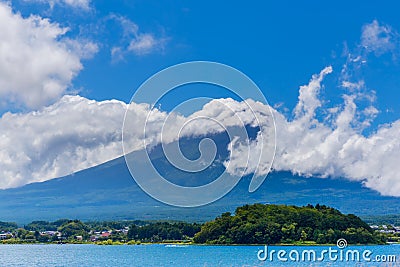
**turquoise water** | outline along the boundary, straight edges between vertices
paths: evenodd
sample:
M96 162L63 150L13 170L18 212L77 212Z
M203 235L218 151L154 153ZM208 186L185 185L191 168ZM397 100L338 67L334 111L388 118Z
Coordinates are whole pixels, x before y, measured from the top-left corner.
M0 245L0 266L188 266L192 267L199 266L317 266L400 266L400 245L376 246L351 246L343 250L356 249L360 251L370 250L373 254L369 257L372 259L377 255L396 255L397 259L396 263L360 262L334 262L328 261L328 256L326 256L326 260L322 262L295 262L291 261L285 262L278 261L275 253L273 260L260 261L257 257L257 252L265 247L261 246L170 246L166 245L110 246L82 245ZM318 256L321 251L330 247L303 247L292 246L288 247L274 246L270 246L267 251L275 250L278 251L282 249L288 253L292 250L296 250L301 254L303 250L315 250ZM333 249L337 249L337 247L331 247Z

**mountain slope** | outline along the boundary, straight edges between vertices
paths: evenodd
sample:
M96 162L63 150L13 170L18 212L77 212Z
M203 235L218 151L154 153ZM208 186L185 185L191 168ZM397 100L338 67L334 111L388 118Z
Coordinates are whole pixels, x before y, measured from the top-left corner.
M0 190L0 221L15 221L19 223L25 223L34 220L53 220L61 218L76 218L84 220L144 219L149 220L165 219L172 220L204 221L211 219L225 211L232 211L239 205L250 203L267 203L303 205L321 203L337 208L345 213L354 213L358 215L391 214L400 213L400 199L393 197L384 197L356 182L352 182L342 179L307 178L293 175L287 172L275 172L270 174L262 186L255 193L248 193L250 178L245 176L232 191L223 198L216 202L199 208L179 208L168 206L153 199L141 190L131 177L123 157L100 165L74 174L40 183L34 183L19 188ZM156 147L151 151L150 156L159 172L175 183L188 186L195 186L209 182L224 170L222 164L211 166L202 172L191 175L173 168L168 162L161 152L161 147ZM201 138L182 139L180 144L184 154L195 159L198 155L197 148ZM213 136L218 146L217 157L223 158L227 156L226 148L227 143L226 136L220 134Z

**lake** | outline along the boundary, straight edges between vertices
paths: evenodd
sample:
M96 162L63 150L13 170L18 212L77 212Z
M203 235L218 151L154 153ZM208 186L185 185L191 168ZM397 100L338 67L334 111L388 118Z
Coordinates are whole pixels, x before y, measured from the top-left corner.
M194 245L186 246L164 245L141 245L131 246L125 245L115 246L81 245L0 245L0 266L188 266L192 267L199 266L296 266L400 266L400 245L374 246L350 246L342 250L344 256L348 250L357 250L362 258L363 253L369 254L367 258L372 259L369 263L362 260L358 262L345 262L345 255L340 262L340 249L333 245L330 250L337 250L337 261L329 261L329 255L326 253L322 262L307 261L308 251L305 255L305 261L299 262L292 261L290 257L295 260L298 252L300 261L304 250L315 251L317 259L321 256L323 250L330 251L328 246L267 246L268 256L274 250L272 261L269 257L264 261L259 260L257 255L260 250L265 251L265 246L198 246ZM395 255L397 261L393 263L383 263L375 261L377 255L380 259L389 261L389 255ZM279 250L283 250L287 253L280 252L281 259L287 259L286 263L277 259ZM260 253L260 258L264 257L266 253Z

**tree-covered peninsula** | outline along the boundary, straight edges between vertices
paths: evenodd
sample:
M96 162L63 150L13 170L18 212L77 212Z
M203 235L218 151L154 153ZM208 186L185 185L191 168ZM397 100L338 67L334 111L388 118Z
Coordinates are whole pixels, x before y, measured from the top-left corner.
M317 204L316 206L310 205L303 207L280 205L272 205L254 204L237 208L235 214L225 213L218 217L214 220L206 223L201 227L201 231L194 236L194 243L219 244L302 244L334 244L339 238L345 238L349 244L379 244L385 242L385 237L379 233L375 232L364 222L358 217L351 214L345 215L333 208Z

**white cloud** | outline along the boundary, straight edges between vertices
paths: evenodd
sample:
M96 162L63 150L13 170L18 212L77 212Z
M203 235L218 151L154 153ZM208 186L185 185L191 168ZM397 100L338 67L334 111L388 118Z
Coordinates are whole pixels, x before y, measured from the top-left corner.
M357 107L355 101L359 95L344 95L344 103L332 124L328 124L314 116L305 120L304 117L297 117L290 122L282 115L275 111L277 130L277 153L274 164L275 170L288 170L298 174L307 175L318 175L322 177L342 177L352 180L363 181L366 186L378 191L384 195L400 196L400 180L397 174L400 170L398 163L400 156L400 139L398 135L400 124L400 120L388 125L384 125L375 133L367 137L363 136L358 128L352 125L364 124L357 120ZM310 94L317 99L320 86L320 76L313 77L309 85L302 87L299 100L302 93ZM369 123L369 117L374 117L378 111L371 106L362 111L366 117L365 121Z
M13 104L26 106L29 108L37 108L55 101L60 98L71 84L72 79L83 69L80 58L88 58L97 52L97 45L84 40L61 39L69 28L64 28L59 25L39 16L32 15L27 18L22 17L19 13L13 13L11 7L5 3L0 3L0 96L2 99L2 105Z
M122 155L122 128L124 116L128 105L122 102L114 100L99 102L78 96L64 96L54 104L41 110L22 114L5 113L0 120L0 188L6 188L20 186L31 182L42 181L68 174L106 162ZM132 120L128 120L132 126L124 137L130 149L137 150L142 148L143 140L143 126L146 120L146 143L155 145L161 141L161 132L165 120L169 118L168 126L163 132L162 140L167 143L178 139L178 129L182 129L181 136L198 135L210 132L219 132L223 130L220 126L209 120L195 120L199 116L213 116L217 112L224 111L223 107L232 106L243 110L244 105L230 99L221 101L215 100L207 104L204 109L188 117L184 117L173 113L171 114L154 109L148 118L150 108L149 104L130 104L129 108L133 113ZM228 126L238 125L231 111L226 111L216 117ZM248 110L241 116L247 123L251 123ZM185 124L194 119L193 123Z
M321 88L320 85L322 80L324 76L332 72L332 67L328 67L323 69L319 75L315 75L311 80L309 86L301 86L300 89L299 100L295 108L295 115L297 119L301 118L307 121L315 117L315 110L321 106L321 102L317 96Z
M90 4L90 0L63 0L60 2L63 2L68 5L72 7L85 9L85 10L89 9Z
M31 2L46 3L51 7L49 8L53 9L55 5L61 5L68 6L73 8L80 9L85 11L90 10L90 5L91 1L89 0L26 0L24 1Z
M365 87L365 82L362 80L355 83L347 81L342 81L342 87L345 88L350 89L352 91L359 90L364 87Z
M363 128L358 125L369 126L369 122L375 117L378 111L375 107L370 106L362 110L356 105L356 100L364 95L360 94L343 95L344 105L334 107L326 116L336 115L332 121L316 115L316 111L323 108L319 99L319 94L324 76L333 70L329 67L323 70L319 75L314 75L309 84L300 88L299 102L294 110L295 118L290 120L276 110L273 110L277 129L277 149L273 169L279 171L283 170L306 176L315 176L323 178L330 177L342 177L350 180L363 182L365 186L378 191L383 195L400 196L400 180L398 176L400 169L398 162L400 155L400 139L398 135L400 131L400 120L396 121L391 124L381 126L379 130L367 137L360 133ZM258 163L259 149L271 149L271 147L260 146L260 142L266 143L264 139L257 137L257 139L247 144L242 144L230 149L238 151L236 157L230 158L228 171L234 174L246 167L245 174L255 172L259 175L267 174L269 163L263 156ZM260 104L256 106L251 105L256 114L268 114L268 106ZM243 107L243 103L234 102L229 105L238 110ZM358 112L365 116L363 121L359 120ZM231 146L235 145L236 140L232 140ZM249 158L247 152L250 148L251 153ZM225 114L223 117L230 118L229 114ZM212 116L213 112L208 111Z
M98 45L86 39L72 39L67 38L63 39L63 42L68 50L68 51L72 51L75 55L82 59L89 59L93 58L96 53L97 53L99 49Z
M149 34L139 34L135 39L131 40L127 50L132 52L138 55L142 55L150 53L154 48L157 44L157 41L153 35Z
M28 183L46 180L68 174L106 162L122 155L122 128L125 112L128 107L125 103L115 100L99 102L78 96L64 96L54 104L40 110L22 114L5 113L0 120L0 188L6 188L20 186ZM195 136L220 132L227 128L235 126L256 125L256 119L264 121L262 125L266 125L266 121L272 122L263 112L254 117L252 109L262 110L265 106L261 103L250 100L240 103L230 99L212 100L206 104L203 109L187 117L172 113L168 113L153 109L149 116L150 105L130 103L129 108L132 115L128 121L130 126L124 136L125 148L135 151L142 148L144 139L142 125L146 124L146 144L155 145L161 142L169 143L185 136ZM231 170L243 169L242 163L237 164L233 162L230 166ZM257 171L257 164L253 164L246 172ZM252 151L253 157L263 152ZM246 150L242 143L237 143L243 147L242 151ZM237 152L232 156L238 158Z
M116 15L112 15L111 18L118 22L121 26L123 30L123 36L120 45L115 46L111 49L111 53L114 61L123 60L125 56L131 53L135 55L140 56L163 50L168 39L164 37L156 37L153 33L149 33L141 32L138 25L130 20L122 16Z
M25 114L15 114L7 113L3 115L0 121L0 188L13 187L36 181L41 181L61 176L105 162L121 155L122 151L121 144L121 127L126 105L116 100L99 102L93 101L77 96L65 96L56 103L40 111L36 111Z
M397 61L400 49L400 34L390 26L381 23L375 20L370 23L363 25L361 33L360 42L352 51L345 42L343 54L347 57L346 63L343 66L341 73L342 87L349 89L353 91L365 88L364 80L356 81L353 80L361 76L361 70L365 68L371 56L379 57L386 54L391 56L393 61Z
M386 25L380 25L378 21L374 20L372 23L364 25L362 29L361 41L361 45L369 52L373 52L379 55L389 51L393 50L396 46L398 35L390 26Z

